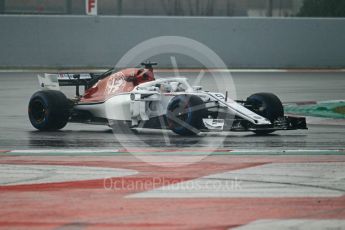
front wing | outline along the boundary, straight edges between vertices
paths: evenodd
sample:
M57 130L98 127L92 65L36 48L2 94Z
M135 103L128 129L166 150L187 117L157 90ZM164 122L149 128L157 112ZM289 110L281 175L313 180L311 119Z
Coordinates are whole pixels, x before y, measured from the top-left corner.
M307 129L306 119L303 117L287 116L283 116L285 117L281 117L274 121L269 125L257 125L249 123L246 121L242 119L235 119L232 123L230 127L229 126L224 128L224 130L234 131L238 132L245 131L266 131L287 130Z

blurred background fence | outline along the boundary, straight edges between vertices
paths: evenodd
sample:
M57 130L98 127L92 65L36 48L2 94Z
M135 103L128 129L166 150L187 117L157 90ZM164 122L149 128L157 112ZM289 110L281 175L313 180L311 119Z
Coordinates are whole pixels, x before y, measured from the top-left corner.
M0 43L0 68L36 68L46 67L58 68L109 67L113 65L129 50L139 43L151 38L162 36L181 36L194 39L206 45L218 54L229 68L345 68L345 17L345 0L98 0L98 16L87 16L85 12L85 0L0 0L0 26L1 30ZM198 68L203 66L182 57L179 60L179 66L187 68ZM171 67L170 59L165 60L161 57L155 59L160 62L160 67Z
M98 0L98 15L135 15L186 16L232 16L255 17L272 17L320 16L335 17L344 16L345 8L345 0ZM81 15L85 14L85 0L0 0L0 13L5 14L66 14Z

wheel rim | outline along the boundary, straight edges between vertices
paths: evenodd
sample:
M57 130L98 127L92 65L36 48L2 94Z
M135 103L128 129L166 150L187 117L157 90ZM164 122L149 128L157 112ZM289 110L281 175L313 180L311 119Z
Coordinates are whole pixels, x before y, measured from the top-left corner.
M254 106L255 105L253 109L254 112L262 116L271 120L270 116L269 118L269 113L268 108L266 103L262 102L259 98L254 97L250 99L252 100L250 101L254 102Z
M30 113L33 119L38 123L42 123L45 119L47 112L46 106L39 100L36 100L32 102L30 109Z
M172 119L168 119L168 124L170 128L174 128L175 130L179 130L184 128L183 124L179 124L181 123L185 123L189 124L191 117L191 109L189 105L189 103L185 103L184 101L180 100L175 102L177 103L169 109L169 117L177 119L177 120L181 122L177 122Z

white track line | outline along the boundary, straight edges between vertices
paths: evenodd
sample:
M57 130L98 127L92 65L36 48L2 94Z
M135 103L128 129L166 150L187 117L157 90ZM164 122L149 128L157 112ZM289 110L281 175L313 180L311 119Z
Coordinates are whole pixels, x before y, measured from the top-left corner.
M298 219L280 220L274 219L270 220L268 219L266 220L261 220L255 221L243 226L231 229L238 230L264 230L269 229L292 230L311 230L309 229L318 230L345 230L345 220L335 219L324 220L310 219Z
M243 198L300 197L337 197L345 195L345 162L326 162L322 163L275 163L258 166L215 174L180 183L169 185L149 191L127 196L133 198L239 198Z
M100 149L102 150L96 149L29 149L25 150L12 150L8 152L15 153L27 154L42 153L81 153L79 154L88 153L114 153L118 152L118 150L110 149Z
M318 155L345 155L345 149L225 149L221 151L206 149L201 148L197 150L191 150L187 148L181 148L180 151L173 150L169 151L169 150L161 152L159 148L156 152L154 149L146 152L144 148L142 152L138 151L131 152L123 151L116 149L37 149L15 150L0 150L0 155L43 155L47 154L56 155L77 155L110 154L110 155L123 153L127 154L140 155L185 155L213 155L247 155L245 154L254 155Z
M81 181L110 178L115 177L122 177L137 174L138 172L134 170L114 168L95 167L77 166L44 165L26 165L4 164L0 164L0 186L17 185L28 185L35 184L64 182Z

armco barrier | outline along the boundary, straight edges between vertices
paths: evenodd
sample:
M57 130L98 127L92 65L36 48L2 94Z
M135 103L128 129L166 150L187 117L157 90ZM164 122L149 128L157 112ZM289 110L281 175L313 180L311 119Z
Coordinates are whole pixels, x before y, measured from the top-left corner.
M17 67L105 67L114 65L128 50L142 41L159 36L181 36L194 39L204 44L217 53L229 68L343 68L345 64L345 19L310 19L288 18L226 18L214 17L210 18L202 17L138 17L116 16L60 16L0 15L0 22L1 33L0 38L0 68ZM179 67L201 67L198 63L189 58L180 56L177 60ZM160 58L160 67L171 67L170 58Z

